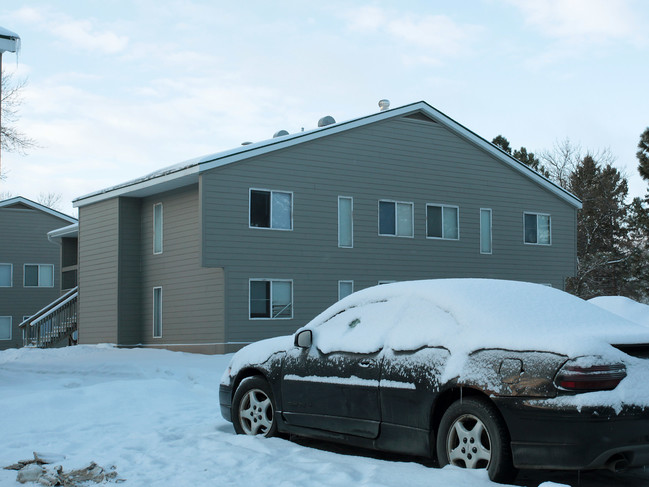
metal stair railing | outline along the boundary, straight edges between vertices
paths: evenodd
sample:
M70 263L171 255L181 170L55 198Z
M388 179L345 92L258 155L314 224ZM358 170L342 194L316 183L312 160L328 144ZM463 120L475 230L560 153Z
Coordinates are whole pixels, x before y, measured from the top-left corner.
M27 347L45 348L54 344L67 335L69 335L77 330L77 319L78 287L75 287L29 318L20 323L19 327L23 329L23 345Z

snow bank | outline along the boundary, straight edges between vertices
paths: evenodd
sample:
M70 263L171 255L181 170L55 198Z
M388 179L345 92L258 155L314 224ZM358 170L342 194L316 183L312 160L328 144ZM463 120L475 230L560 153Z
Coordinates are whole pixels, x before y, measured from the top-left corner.
M247 485L295 487L333 487L364 486L401 487L405 483L412 487L489 487L497 485L488 480L485 471L467 471L456 468L432 469L414 462L390 461L311 448L277 438L267 439L235 435L231 424L222 419L219 412L218 381L232 355L208 356L158 350L118 349L107 346L78 346L53 350L24 349L0 351L0 410L4 419L0 447L0 468L31 457L34 451L52 452L66 471L85 467L92 461L107 467L114 466L129 487L168 485L179 487L228 486ZM0 470L0 485L16 485L16 471Z

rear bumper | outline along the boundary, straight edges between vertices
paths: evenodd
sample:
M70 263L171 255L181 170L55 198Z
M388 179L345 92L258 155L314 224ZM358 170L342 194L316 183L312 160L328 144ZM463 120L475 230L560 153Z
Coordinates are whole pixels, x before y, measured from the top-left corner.
M220 384L219 391L219 398L221 414L223 418L227 421L232 422L231 415L232 387L222 384Z
M627 467L640 466L649 464L649 410L629 408L617 414L610 408L581 407L582 409L549 407L542 401L528 401L512 398L498 398L496 402L510 431L513 458L515 466L521 468L596 469L609 467L612 462L619 461L618 467Z

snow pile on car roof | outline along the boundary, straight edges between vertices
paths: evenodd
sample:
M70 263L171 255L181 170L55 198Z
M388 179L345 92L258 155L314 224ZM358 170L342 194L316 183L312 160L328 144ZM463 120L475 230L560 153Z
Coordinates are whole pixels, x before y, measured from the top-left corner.
M588 302L620 316L630 321L649 327L649 305L643 304L626 297L620 296L603 296L590 299Z
M609 344L649 343L649 330L576 297L547 286L521 282L485 279L439 279L441 280L410 281L377 286L357 292L340 301L318 316L304 327L313 330L315 343L323 353L338 351L369 353L386 347L395 350L412 350L426 346L445 346L458 359L472 351L484 348L500 348L516 350L545 350L574 356L584 354L605 354L614 356L620 354Z

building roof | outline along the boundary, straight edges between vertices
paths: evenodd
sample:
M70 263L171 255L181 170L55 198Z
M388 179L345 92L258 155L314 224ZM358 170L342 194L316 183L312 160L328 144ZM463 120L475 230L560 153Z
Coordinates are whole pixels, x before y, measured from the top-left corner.
M452 132L492 155L520 173L526 176L576 208L581 208L581 201L575 196L526 165L425 102L419 101L408 105L375 113L347 121L333 124L311 130L285 135L185 161L162 169L136 179L76 198L72 203L76 208L118 196L144 197L198 182L199 174L212 169L299 144L392 118L397 118L419 112L444 126Z
M20 37L15 33L7 29L0 26L0 54L3 52L16 52L20 47Z
M0 209L4 208L9 209L17 209L36 210L44 212L70 223L78 223L77 219L68 215L20 196L0 201Z

